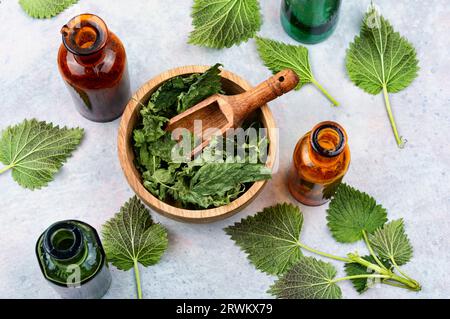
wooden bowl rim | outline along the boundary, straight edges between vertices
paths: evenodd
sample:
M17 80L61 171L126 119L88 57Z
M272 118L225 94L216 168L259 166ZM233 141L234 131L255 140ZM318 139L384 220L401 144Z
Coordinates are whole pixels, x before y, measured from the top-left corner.
M141 181L141 177L134 163L134 158L130 158L127 148L132 147L131 138L132 129L128 128L130 120L137 108L140 109L140 102L148 93L153 91L166 81L173 77L180 75L186 75L194 73L203 73L211 66L197 65L190 65L171 69L160 74L151 79L141 86L132 97L126 107L121 119L118 134L118 153L121 166L128 183L139 198L152 208L163 215L173 219L185 222L195 222L199 223L210 222L223 219L236 213L250 203L258 194L268 181L260 181L256 182L244 193L229 204L219 207L207 209L194 210L179 208L166 203L157 198L144 187ZM267 130L269 142L268 160L266 166L272 169L275 162L277 138L274 119L269 107L266 104L260 108L262 115L262 120ZM247 91L253 87L248 82L239 76L229 71L222 69L220 76L232 82Z

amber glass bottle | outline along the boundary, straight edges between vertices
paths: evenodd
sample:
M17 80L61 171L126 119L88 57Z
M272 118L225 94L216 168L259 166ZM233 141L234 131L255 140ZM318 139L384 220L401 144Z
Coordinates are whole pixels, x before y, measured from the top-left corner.
M336 189L339 185L348 169L350 161L350 152L347 143L347 135L345 131L338 123L327 121L318 124L309 132L302 137L297 144L294 151L292 163L288 178L288 184L290 192L297 200L306 205L313 206L318 206L324 204L333 196Z
M60 72L67 85L79 112L87 119L98 122L108 122L120 117L131 95L127 68L126 53L124 47L118 37L108 29L103 20L93 14L83 14L73 18L61 28L62 40L58 55L58 64Z

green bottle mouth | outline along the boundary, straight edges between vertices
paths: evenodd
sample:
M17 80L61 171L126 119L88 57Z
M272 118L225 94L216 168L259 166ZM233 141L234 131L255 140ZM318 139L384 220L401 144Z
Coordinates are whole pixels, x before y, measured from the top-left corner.
M81 232L79 228L75 225L71 223L65 222L59 222L54 224L48 228L44 235L44 239L43 243L44 249L49 255L56 259L61 260L65 260L70 259L74 257L79 253L83 246L83 237Z

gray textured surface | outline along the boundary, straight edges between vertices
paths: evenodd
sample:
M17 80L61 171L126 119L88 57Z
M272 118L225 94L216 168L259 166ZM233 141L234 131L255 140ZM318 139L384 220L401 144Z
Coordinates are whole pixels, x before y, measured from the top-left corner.
M377 1L386 16L417 48L421 69L419 78L405 91L392 96L391 100L401 134L409 141L402 151L396 147L383 104L382 96L371 96L352 85L346 76L344 66L345 49L358 31L360 20L370 0L346 0L343 4L340 23L335 33L328 41L310 48L312 66L317 78L341 103L340 108L331 108L327 100L312 85L270 104L281 131L279 170L255 202L244 211L227 220L207 225L183 224L152 214L169 229L170 247L158 265L142 270L144 295L148 298L216 298L270 298L265 292L274 279L255 270L243 254L223 232L222 228L269 205L282 201L293 201L286 188L285 176L296 140L319 121L330 119L338 121L347 129L352 155L352 162L346 181L371 194L388 209L390 218L405 217L407 231L415 248L414 259L404 268L424 285L421 293L414 293L391 287L374 288L362 296L368 298L449 297L450 229L450 149L447 145L450 134L450 60L450 10L447 1L393 1ZM150 78L169 68L190 64L212 64L219 61L255 85L270 74L258 58L253 40L239 47L218 51L187 45L186 40L191 27L190 10L191 1L124 0L83 0L52 20L33 20L23 13L16 0L0 0L0 128L34 117L63 125L80 126L86 128L86 139L48 188L33 192L20 188L7 173L0 177L0 298L53 298L58 297L42 278L34 253L34 245L39 234L53 221L70 218L81 219L100 229L103 222L111 217L132 194L120 168L116 153L116 136L119 123L98 124L87 121L78 115L59 76L55 58L60 41L59 28L73 16L83 12L96 13L105 19L108 25L123 41L127 49L133 91ZM325 206L317 208L302 207L305 217L303 240L311 246L343 254L363 246L337 244L331 237L326 226ZM283 31L279 22L279 0L261 0L265 20L260 35L294 43ZM113 270L113 284L106 298L130 298L135 296L133 273ZM341 285L345 297L359 297L348 282Z

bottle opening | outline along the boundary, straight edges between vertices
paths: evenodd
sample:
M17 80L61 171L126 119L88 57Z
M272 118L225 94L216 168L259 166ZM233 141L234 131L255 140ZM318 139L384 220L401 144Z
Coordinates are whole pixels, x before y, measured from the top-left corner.
M87 26L82 28L78 32L74 34L73 40L77 46L83 49L91 49L95 44L98 37L98 31L92 27L91 26Z
M69 230L65 229L63 229L56 231L53 235L51 240L53 246L56 250L61 251L65 251L70 249L75 243L75 236L73 232Z
M63 42L68 51L76 55L84 56L93 54L101 50L105 46L108 35L108 30L106 25L102 19L92 14L82 14L71 19L67 24L62 27L61 31Z
M324 122L318 124L313 130L311 136L311 144L314 150L321 155L327 157L333 157L338 155L344 150L346 143L346 135L342 127L338 124L334 122Z
M82 247L83 243L82 234L79 228L75 225L68 222L60 222L51 226L46 232L44 238L44 249L53 257L57 259L63 260L72 258L76 256Z

